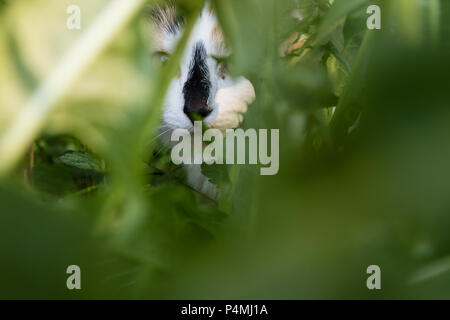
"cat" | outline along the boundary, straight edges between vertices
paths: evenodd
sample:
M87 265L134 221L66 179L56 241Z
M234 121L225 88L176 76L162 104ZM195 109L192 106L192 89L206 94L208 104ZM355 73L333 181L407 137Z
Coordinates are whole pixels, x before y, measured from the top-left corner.
M247 107L255 98L254 87L245 77L232 78L227 68L226 60L230 57L231 51L227 45L224 34L219 24L213 7L207 3L198 18L188 40L179 68L178 74L171 82L164 102L160 132L161 140L167 145L171 145L170 139L172 131L179 128L193 131L193 121L201 118L206 126L221 129L236 128L242 120L242 114L247 111ZM176 5L170 1L162 5L150 8L150 13L153 54L164 63L169 59L184 31L185 18L180 16ZM218 188L213 184L202 174L200 165L191 164L185 165L187 184L210 198L217 200L219 196Z

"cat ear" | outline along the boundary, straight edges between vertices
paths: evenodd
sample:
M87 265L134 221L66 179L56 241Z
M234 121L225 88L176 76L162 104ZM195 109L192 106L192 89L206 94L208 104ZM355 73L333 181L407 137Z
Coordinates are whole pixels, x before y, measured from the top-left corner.
M180 15L179 11L173 1L169 1L162 5L152 5L148 7L146 11L148 16L153 24L157 31L166 33L175 34L179 32L182 28L184 24L184 16Z

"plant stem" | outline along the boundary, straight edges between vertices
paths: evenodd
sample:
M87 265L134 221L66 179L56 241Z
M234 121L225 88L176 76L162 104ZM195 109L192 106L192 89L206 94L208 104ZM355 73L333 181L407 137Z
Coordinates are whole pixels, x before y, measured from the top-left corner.
M32 184L33 186L33 178L34 158L34 143L29 149L27 160L25 166L24 173L24 177L25 183L26 183L31 186Z

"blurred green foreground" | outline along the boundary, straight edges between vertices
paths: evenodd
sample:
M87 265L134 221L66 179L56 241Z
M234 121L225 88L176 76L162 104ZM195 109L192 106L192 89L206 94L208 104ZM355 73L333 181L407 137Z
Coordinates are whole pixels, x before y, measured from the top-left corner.
M164 66L155 66L150 55L148 27L144 7L152 1L92 0L0 0L0 298L78 299L111 298L155 299L242 299L367 299L450 298L450 41L450 2L445 0L214 0L222 26L233 50L230 72L248 77L255 86L257 99L246 114L243 128L280 128L280 170L277 176L260 176L257 166L211 166L202 169L220 187L222 195L217 203L184 185L182 169L170 163L169 153L154 139L166 87L177 68L177 54ZM82 29L66 29L67 7L74 3L82 9ZM81 290L66 289L66 267L75 264L81 267ZM368 290L366 268L373 264L381 267L381 290ZM373 3L381 7L381 30L367 30L368 9ZM178 1L187 15L187 24L195 20L204 1ZM85 37L92 39L80 54L71 54ZM47 82L51 74L59 75L58 81ZM116 3L119 15L108 15ZM25 108L38 105L41 113ZM35 95L44 87L46 95Z

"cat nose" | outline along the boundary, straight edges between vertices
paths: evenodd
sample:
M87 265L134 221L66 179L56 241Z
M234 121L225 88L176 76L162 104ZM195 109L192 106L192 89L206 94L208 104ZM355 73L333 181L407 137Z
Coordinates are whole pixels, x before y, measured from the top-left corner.
M188 117L191 121L192 123L197 120L201 120L205 118L210 114L212 110L209 107L207 102L206 101L196 100L198 101L192 100L194 101L186 101L183 111Z

